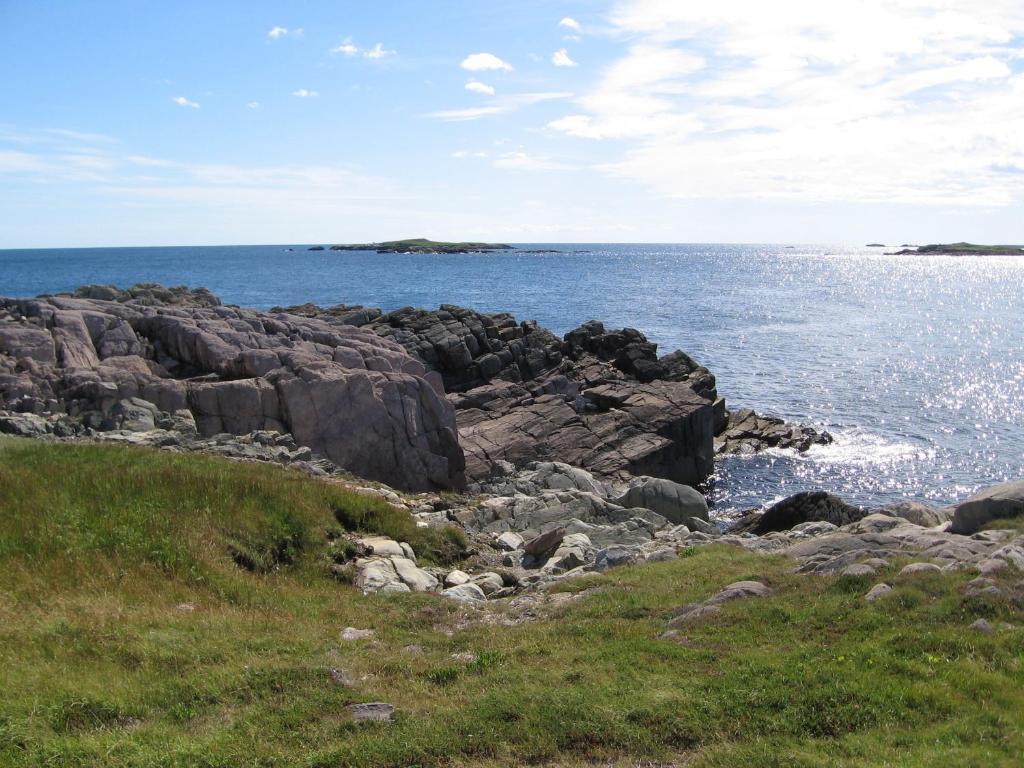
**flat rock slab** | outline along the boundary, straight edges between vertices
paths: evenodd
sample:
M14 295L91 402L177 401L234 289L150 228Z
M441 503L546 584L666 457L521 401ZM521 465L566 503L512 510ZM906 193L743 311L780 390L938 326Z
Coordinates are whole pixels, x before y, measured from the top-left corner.
M391 721L395 711L395 707L391 704L380 702L353 704L346 706L346 710L350 713L354 721Z
M706 601L705 605L717 605L734 600L756 597L766 597L772 594L771 589L762 583L755 581L738 581L727 586L713 597Z
M900 571L901 575L927 573L940 573L942 568L932 563L917 562L908 564Z
M370 629L359 629L352 627L346 627L340 634L340 638L345 641L355 641L369 639L373 638L375 634L374 630Z

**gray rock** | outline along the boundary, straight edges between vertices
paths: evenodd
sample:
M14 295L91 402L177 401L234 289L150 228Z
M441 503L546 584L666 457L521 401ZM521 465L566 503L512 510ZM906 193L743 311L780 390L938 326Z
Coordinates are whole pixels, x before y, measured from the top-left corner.
M822 491L805 491L786 498L769 507L762 515L740 526L739 529L762 535L774 531L784 531L806 522L826 522L841 526L859 520L868 513L863 510L845 503L842 499Z
M911 523L925 527L934 527L949 521L951 514L949 510L937 509L921 503L905 501L889 505L872 511L874 513L878 513L903 519Z
M622 507L640 507L652 510L673 523L690 525L692 518L708 521L708 507L704 496L691 487L662 478L647 477L638 479L624 494L614 501Z
M461 602L468 603L482 602L486 600L486 596L481 587L473 583L466 583L459 585L444 589L441 594L445 597Z
M969 626L970 629L985 634L994 634L995 628L988 621L983 618L979 618L971 624Z
M346 627L340 634L340 638L344 641L355 641L369 639L373 637L375 633L373 629L359 629L352 627Z
M973 495L963 502L952 507L952 520L949 530L953 533L968 535L975 533L986 524L996 519L1011 518L1024 515L1024 481L1015 481L987 488Z
M513 532L505 532L496 537L495 544L498 548L507 551L515 551L523 548L525 543L523 537L517 533Z
M486 572L473 577L472 582L481 589L485 596L491 595L504 587L504 582L502 578L499 574L492 572Z
M766 597L772 594L771 589L762 583L755 581L741 581L730 584L707 601L706 604L713 605L717 605L737 599L741 599L755 597Z
M865 595L863 598L869 602L873 602L892 592L892 587L887 584L882 583L874 585Z
M354 721L381 721L386 722L392 720L395 710L393 705L381 702L347 704L346 709L350 714Z
M564 529L560 528L555 528L532 539L525 544L524 551L526 554L538 559L545 559L556 551L560 545L565 535Z
M444 579L444 587L453 587L470 582L472 579L468 574L460 570L453 570L446 575Z
M933 563L915 562L916 563L911 563L903 567L900 572L901 575L908 575L924 573L937 573L941 572L941 568Z
M876 571L874 567L865 563L856 563L848 566L841 571L841 575L848 576L866 576L875 574Z
M601 550L596 553L594 564L595 569L601 571L616 567L632 564L636 563L636 554L632 551L626 548L618 546L612 546Z

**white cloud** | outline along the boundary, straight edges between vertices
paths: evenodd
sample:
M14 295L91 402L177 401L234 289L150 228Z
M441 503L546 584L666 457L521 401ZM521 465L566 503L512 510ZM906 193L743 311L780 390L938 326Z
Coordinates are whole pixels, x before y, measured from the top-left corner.
M579 65L570 56L566 49L562 48L552 54L551 61L555 66L564 67L574 67Z
M247 108L252 109L256 109L260 107L260 103L257 101L251 101L246 104Z
M353 44L350 38L346 38L343 43L331 50L332 53L342 54L346 56L354 56L358 54L360 50L357 46Z
M510 112L523 107L544 102L569 98L573 94L565 92L538 92L504 95L495 97L487 105L462 109L450 110L445 110L429 113L425 116L448 121L465 121L474 120L493 115Z
M494 96L495 92L495 88L491 86L475 80L470 80L465 85L465 89L475 93Z
M293 92L292 95L301 98L313 98L319 95L317 91L313 90L309 90L304 88L300 88Z
M641 181L670 197L907 203L1003 206L1022 200L1024 189L1020 176L999 170L1024 166L1024 74L1016 73L1014 41L1024 34L1024 6L1018 0L997 0L981 5L971 0L869 0L843 5L802 0L738 0L711 6L665 0L624 0L609 16L613 32L630 45L577 103L578 109L548 124L550 129L579 138L625 140L625 154L603 165L608 173Z
M353 57L361 54L365 58L376 60L396 55L397 51L385 48L382 42L378 42L373 48L367 49L362 49L355 45L350 38L346 38L341 44L331 50L331 53L344 55L349 57Z
M195 108L196 109L200 108L200 104L194 101L190 100L184 96L172 97L172 101L176 104L183 107Z
M364 52L364 57L372 59L378 59L390 56L395 55L397 51L385 49L382 43L378 42L373 48Z
M456 159L475 158L486 158L489 153L482 151L478 151L460 150L452 153L452 157Z
M559 25L561 27L567 28L577 32L581 31L581 26L579 22L574 19L570 17L565 17L560 20Z
M460 66L469 71L481 71L498 70L509 71L513 70L513 66L493 54L484 52L471 54L462 61Z
M288 35L289 31L287 28L279 26L274 26L268 33L268 37L275 40Z
M502 154L493 163L496 168L505 170L528 171L572 170L573 166L541 156L532 155L524 151L515 151Z

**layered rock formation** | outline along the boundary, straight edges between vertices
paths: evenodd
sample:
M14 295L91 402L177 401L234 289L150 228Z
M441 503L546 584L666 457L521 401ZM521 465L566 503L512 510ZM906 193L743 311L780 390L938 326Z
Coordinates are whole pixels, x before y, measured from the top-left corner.
M439 379L400 346L370 331L282 313L273 314L223 306L208 292L145 286L127 292L105 287L86 288L73 295L24 300L0 299L0 407L13 411L64 414L89 429L152 428L158 419L188 413L203 436L268 429L291 432L298 444L309 447L356 474L408 489L461 487L465 460L458 442L453 408L444 398Z
M386 314L361 306L318 307L307 304L283 311L368 328L403 345L407 351L442 376L450 401L454 403L469 479L484 479L500 461L521 465L534 460L563 461L618 480L643 473L697 485L712 472L713 453L749 453L769 447L807 450L812 444L830 442L829 435L743 410L730 415L718 394L714 375L680 350L658 357L657 346L635 329L608 330L599 321L589 321L560 338L533 322L518 322L508 313L484 314L447 304L434 311L405 308Z
M447 304L434 311L405 308L385 314L378 309L340 305L325 309L310 304L264 312L223 306L209 291L145 285L126 290L90 285L71 294L28 300L0 300L0 408L18 412L65 414L70 421L52 430L151 430L175 414L189 414L201 437L269 430L291 433L296 441L353 473L406 489L460 487L465 479L484 481L505 462L520 468L537 460L565 462L616 483L644 474L698 486L712 473L714 452L748 452L770 446L804 449L824 436L746 411L728 414L712 374L681 351L658 357L656 345L635 329L610 330L592 320L560 338L532 322L518 322L510 314L483 314Z

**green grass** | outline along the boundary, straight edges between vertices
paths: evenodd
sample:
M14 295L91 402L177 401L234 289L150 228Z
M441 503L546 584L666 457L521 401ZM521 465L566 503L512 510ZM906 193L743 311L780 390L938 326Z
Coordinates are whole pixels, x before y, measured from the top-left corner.
M0 766L400 766L637 765L642 759L698 766L1010 766L1024 753L1024 630L983 636L966 628L975 618L1024 623L1008 601L964 599L960 588L970 574L898 576L899 562L884 577L896 591L873 605L860 598L875 580L794 575L791 561L719 546L703 548L677 561L625 568L563 584L560 591L588 591L554 617L512 627L466 621L464 608L430 595L364 596L326 576L327 532L340 518L383 531L417 533L408 518L376 501L273 467L122 448L48 445L6 440L0 453ZM776 590L771 598L727 604L720 616L685 629L675 641L660 638L672 610L744 577L762 579ZM387 700L399 709L394 723L352 723L343 715L346 703ZM371 641L342 642L338 634L346 625L377 630ZM330 668L344 669L357 683L351 689L332 683ZM248 551L259 567L239 566L237 548ZM473 651L476 661L458 661L452 653ZM420 655L402 652L410 643L424 647Z

